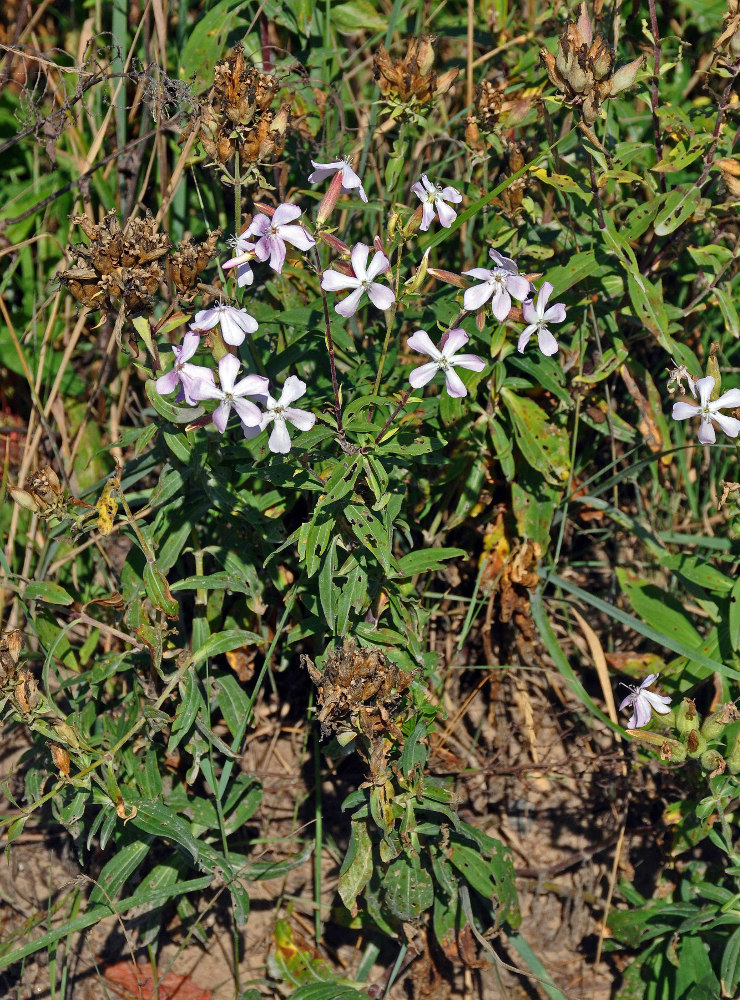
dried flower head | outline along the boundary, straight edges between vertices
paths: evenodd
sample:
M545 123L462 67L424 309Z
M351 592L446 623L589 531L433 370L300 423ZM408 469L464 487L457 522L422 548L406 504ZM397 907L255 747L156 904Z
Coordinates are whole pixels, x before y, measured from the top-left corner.
M588 125L593 124L601 114L603 103L609 98L613 98L634 84L637 73L645 59L643 55L615 71L615 55L601 35L594 35L585 2L580 4L578 21L568 22L558 41L557 50L555 56L545 48L540 49L540 56L552 83L563 93L566 103L580 109L583 121Z
M237 43L230 56L216 64L213 85L199 117L201 143L208 154L216 163L224 164L233 158L238 149L242 165L273 161L282 154L291 120L290 103L284 101L276 111L272 106L280 88L280 82L272 75L261 72L246 62L243 46Z
M374 77L384 97L405 104L428 104L435 98L447 93L457 77L460 69L456 68L447 71L438 77L433 67L436 36L426 35L409 39L405 56L400 59L392 59L384 45L380 45L374 56L373 65Z
M98 226L85 215L72 217L72 222L80 227L88 238L90 244L76 244L71 249L78 263L73 267L60 273L60 280L78 301L92 309L115 311L122 305L126 314L134 314L150 309L153 305L153 296L164 277L164 270L158 261L170 251L171 243L167 234L157 232L157 225L151 215L130 220L122 230L115 211L111 210Z
M302 661L317 689L319 710L318 718L324 735L349 728L371 739L393 730L396 718L403 705L404 693L410 685L413 675L400 669L378 649L357 646L351 638L345 638L342 647L329 653L322 673L307 656L302 655Z

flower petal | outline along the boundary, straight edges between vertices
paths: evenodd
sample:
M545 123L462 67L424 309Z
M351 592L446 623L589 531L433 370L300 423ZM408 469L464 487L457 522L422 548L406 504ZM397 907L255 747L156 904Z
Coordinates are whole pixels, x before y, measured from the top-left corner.
M381 251L377 251L374 255L372 260L366 272L366 280L373 282L379 276L387 271L390 266L390 261Z
M230 401L223 400L213 413L212 418L214 425L216 426L220 433L224 433L227 425L231 407Z
M267 392L269 385L269 381L266 377L254 374L248 374L235 385L232 391L233 396L262 396Z
M453 368L448 368L445 372L445 376L446 388L449 395L454 398L461 398L468 395L465 385L460 377Z
M534 326L536 326L540 318L532 299L528 299L522 303L522 314L525 322Z
M454 366L478 372L482 371L486 366L486 362L478 356L471 354L458 354L450 361Z
M292 375L286 378L277 406L287 407L305 394L306 390L306 383L295 375Z
M463 302L463 306L466 311L473 312L482 307L492 297L494 290L494 284L490 281L484 281L483 283L469 288L464 292Z
M358 287L343 300L335 305L335 310L338 314L348 318L354 315L359 305L364 292L363 287Z
M700 412L700 406L698 405L682 401L678 401L673 404L672 417L676 420L684 420L692 417Z
M285 261L286 253L286 248L285 243L277 234L269 236L270 258L270 267L278 273L281 273Z
M423 201L425 200L426 193L421 182L417 180L411 187L411 191L416 194L419 199Z
M414 334L407 339L407 347L411 350L428 355L436 361L443 357L442 353L433 343L425 330L417 330Z
M220 319L218 311L212 307L211 309L201 310L196 313L192 322L191 327L193 331L206 331L212 329L218 324Z
M537 328L536 324L531 324L523 330L518 339L517 346L518 353L523 353L532 335L536 332Z
M719 413L713 413L712 418L719 426L725 434L733 438L737 437L740 432L740 421L733 417Z
M443 228L450 228L457 216L457 212L443 201L438 198L435 203L440 223Z
M173 348L173 351L177 351L176 355L178 363L182 364L190 359L194 355L200 344L200 336L195 330L188 330L184 336L179 349Z
M709 404L711 410L726 408L735 408L740 406L740 389L733 388L720 395L717 400Z
M316 422L316 415L308 411L298 408L286 407L283 412L286 419L292 423L298 429L305 432L312 429Z
M645 698L643 694L638 694L635 699L633 710L633 714L628 722L629 728L641 728L647 725L650 721L652 716L650 704Z
M716 439L715 431L712 423L710 419L706 419L703 415L697 436L698 441L703 444L710 444L715 443Z
M287 203L283 203L276 208L271 221L272 228L276 230L285 225L295 221L301 214L301 207Z
M507 290L512 296L520 301L524 301L530 293L530 283L524 276L511 274L506 281L506 286Z
M409 372L409 382L413 388L419 388L427 384L436 374L439 369L437 362L430 362L414 368Z
M321 283L321 287L325 290L330 291L338 291L350 288L354 288L358 287L361 280L330 269L324 272Z
M448 331L444 337L441 346L442 354L445 358L449 359L466 344L468 343L469 338L466 332L460 328L455 328Z
M351 251L351 262L354 274L360 281L365 280L367 269L367 263L370 247L364 243L358 242Z
M301 225L282 225L279 230L279 235L281 239L288 242L301 251L306 251L315 246L315 240Z
M495 271L492 269L477 267L462 272L463 275L470 276L482 281L491 281L495 276Z
M503 322L509 315L512 305L511 297L506 289L502 286L498 286L496 293L493 298L492 305L492 311L494 316L499 322Z
M555 355L558 351L558 345L556 340L552 333L545 326L538 329L538 343L540 351L546 356L550 356Z
M547 303L554 289L552 282L544 281L541 286L537 298L537 310L539 315L543 317L547 306Z
M715 379L711 376L707 376L697 380L695 386L699 393L701 407L704 408L709 405L711 393L714 387Z
M389 287L378 283L374 283L369 286L367 290L370 301L380 310L386 310L390 308L395 300L395 294Z
M240 365L239 359L231 354L226 354L219 360L219 377L222 390L226 393L231 393L233 389Z
M271 222L269 217L263 213L257 213L252 220L249 226L242 235L243 239L252 236L264 237L269 230Z
M262 414L260 410L255 403L242 397L235 397L233 400L233 405L243 425L248 427L253 426L255 427L260 425Z
M667 714L670 710L671 697L661 695L654 692L646 690L642 692L641 697L645 698L654 710L661 714Z
M450 186L444 186L440 193L441 198L448 202L451 202L457 204L462 201L462 194L454 188Z
M424 201L422 207L422 221L419 227L420 231L424 232L428 231L435 216L435 209L433 205L427 201Z
M543 313L543 322L550 322L559 323L564 321L566 317L566 308L564 304L559 303L550 307Z
M173 368L167 373L156 379L155 384L156 391L160 395L165 395L171 393L177 386L179 381L179 373L177 369Z
M268 441L268 446L271 452L281 454L285 454L289 453L291 446L291 441L289 433L287 429L285 419L281 416L275 419L273 429Z

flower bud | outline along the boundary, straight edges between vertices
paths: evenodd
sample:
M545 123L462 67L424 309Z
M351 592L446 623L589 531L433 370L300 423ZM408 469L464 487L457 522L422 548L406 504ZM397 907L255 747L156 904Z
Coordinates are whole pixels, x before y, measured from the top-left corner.
M686 743L688 756L694 759L699 758L708 748L706 739L696 730L692 730L688 734Z
M708 740L712 740L719 737L727 725L736 721L740 718L738 711L733 702L729 702L722 705L713 713L705 719L700 730L702 736Z
M700 763L703 770L710 772L709 779L725 772L726 766L726 761L715 749L708 749L701 756Z
M610 97L616 96L633 85L636 79L637 73L644 63L644 56L641 56L618 69L613 75L609 92Z
M721 374L714 350L711 350L706 364L706 374L714 379L714 385L710 397L710 401L715 401L721 394Z
M589 57L593 70L593 74L596 80L601 80L611 74L613 67L614 60L613 55L609 47L601 36L597 36L589 52Z
M677 731L682 735L698 730L700 721L697 712L695 702L691 699L685 697L679 706L675 709L676 725Z
M8 485L8 491L14 502L24 509L37 513L38 507L33 497L30 493L23 489Z
M739 728L732 745L726 755L727 770L733 775L740 773L740 728Z
M342 170L338 170L334 175L324 196L318 208L316 219L316 224L317 228L322 227L330 216L334 208L341 193L343 180L343 174Z
M421 75L426 75L432 70L434 62L434 45L437 39L436 35L424 35L420 41L416 55L418 70Z
M418 291L427 276L428 268L428 259L431 248L428 248L423 255L422 260L414 275L404 283L407 290L411 293Z

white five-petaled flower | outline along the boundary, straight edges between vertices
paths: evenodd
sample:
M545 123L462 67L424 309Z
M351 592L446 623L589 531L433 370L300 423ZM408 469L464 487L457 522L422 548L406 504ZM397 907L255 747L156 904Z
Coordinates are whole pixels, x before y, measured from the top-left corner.
M394 292L387 286L374 281L378 276L388 270L390 263L388 259L381 251L377 251L368 267L368 259L370 247L362 243L357 243L351 253L351 260L354 276L349 276L333 270L326 270L320 286L327 291L337 291L351 288L355 290L342 301L335 305L336 312L345 317L353 316L359 305L362 295L366 292L370 300L378 309L385 310L389 309L395 300Z
M253 374L249 374L236 383L236 378L241 364L234 355L225 354L219 362L219 371L220 387L199 382L191 393L196 400L217 399L221 401L212 416L213 422L220 432L224 434L232 406L236 411L244 426L258 427L262 416L259 407L245 396L263 396L267 393L269 382L267 378Z
M234 267L237 267L237 285L241 287L252 284L254 280L254 273L249 263L255 256L255 245L244 233L229 240L234 250L234 255L221 265L224 271Z
M485 368L485 361L477 355L456 353L468 342L468 336L461 328L448 330L440 343L440 348L435 347L425 330L417 330L406 342L410 349L427 355L434 360L414 368L409 374L409 382L414 389L425 385L440 371L444 372L447 392L450 396L458 398L467 396L467 389L460 377L454 370L455 366L478 372Z
M546 280L541 286L535 300L527 299L522 306L523 318L528 325L519 336L517 347L518 351L522 354L532 334L537 333L540 352L547 356L557 353L558 347L557 342L546 324L564 322L566 315L566 307L561 303L546 307L554 286Z
M248 228L243 235L245 239L251 236L256 237L254 252L257 259L264 262L269 258L270 266L277 272L281 274L286 255L286 242L302 251L307 251L315 245L315 240L302 225L292 224L301 216L301 209L297 206L286 203L278 206L271 218L263 213L256 214Z
M620 711L628 708L632 708L632 714L627 724L630 729L641 728L647 725L651 718L653 708L660 714L667 714L670 710L670 697L657 694L647 689L656 681L659 675L651 672L639 686L624 685L630 689L630 693L622 701L619 706Z
M206 382L210 387L215 387L214 375L210 369L189 363L189 359L195 354L200 342L200 337L198 333L191 330L184 335L181 345L172 347L175 362L171 370L157 379L155 385L157 392L161 395L170 394L180 383L185 400L192 406L196 401L191 394L196 382Z
M711 375L695 381L695 387L699 394L699 405L681 401L674 403L672 415L675 420L683 420L696 415L701 415L701 422L697 437L702 444L714 443L716 439L713 421L729 436L735 438L740 432L740 420L720 413L720 409L740 406L740 389L734 388L722 394L715 401L710 400L715 380Z
M418 196L422 203L422 221L419 227L420 231L427 231L437 213L440 223L445 228L450 228L458 213L446 202L458 203L462 202L462 195L452 187L432 184L426 174L421 174L421 180L412 185L411 190Z
M339 160L328 163L323 163L310 160L315 169L308 177L309 183L319 183L341 169L342 175L342 193L349 193L357 188L361 199L366 204L368 199L363 187L361 179L351 166L351 161L349 156Z
M212 307L197 312L191 325L192 329L197 332L209 331L220 324L223 339L228 345L237 346L243 342L247 333L254 333L258 328L258 323L246 310L220 303Z
M481 268L474 268L463 273L484 282L467 289L464 294L463 305L466 310L472 312L478 310L492 297L492 314L501 323L509 316L512 304L512 296L522 302L527 298L530 288L529 281L518 272L517 266L513 260L503 256L491 247L488 253L496 265L493 269Z
M286 425L286 421L292 424L301 431L307 431L313 428L317 417L311 412L290 405L306 393L306 383L295 376L289 376L284 383L280 397L277 401L268 393L261 394L260 400L266 407L257 428L242 423L246 438L253 438L272 421L274 425L268 441L269 450L274 453L287 454L291 447L291 439Z

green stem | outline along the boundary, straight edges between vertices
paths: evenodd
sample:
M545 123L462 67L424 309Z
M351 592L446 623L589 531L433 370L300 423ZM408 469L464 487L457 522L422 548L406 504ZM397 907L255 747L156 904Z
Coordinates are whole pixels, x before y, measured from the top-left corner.
M395 284L395 298L393 303L386 316L386 332L376 377L373 390L373 395L377 396L382 376L389 345L391 333L397 308L400 284L400 269L403 245L399 245L397 253Z

